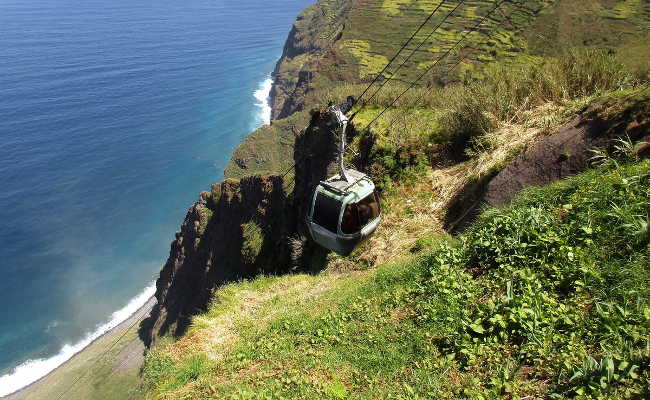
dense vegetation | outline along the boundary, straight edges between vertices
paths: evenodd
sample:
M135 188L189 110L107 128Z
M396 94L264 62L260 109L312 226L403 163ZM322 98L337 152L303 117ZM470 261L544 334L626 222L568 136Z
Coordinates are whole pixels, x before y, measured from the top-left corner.
M650 162L611 163L553 186L527 191L510 208L488 210L470 231L456 239L448 237L427 237L418 244L420 254L397 264L382 267L375 273L357 273L344 278L300 276L285 278L266 278L221 289L207 314L196 319L193 330L177 344L157 349L148 356L144 374L152 395L165 393L165 398L439 398L444 396L478 398L538 396L560 398L639 398L650 395L650 229ZM254 311L241 313L243 305Z

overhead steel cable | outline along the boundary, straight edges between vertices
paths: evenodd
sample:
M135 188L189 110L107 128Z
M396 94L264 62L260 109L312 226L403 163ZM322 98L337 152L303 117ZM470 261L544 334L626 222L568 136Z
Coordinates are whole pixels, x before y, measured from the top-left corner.
M451 72L459 66L462 62L465 59L471 54L477 50L474 49L463 56L459 58L459 60L441 76L443 77L448 76ZM429 93L433 87L431 87L419 96L413 103L410 107L413 107L419 103L425 95ZM398 117L394 117L391 121L383 133L382 136L388 133L392 127L398 119Z
M388 68L392 63L410 43L415 37L422 29L431 19L440 8L447 0L442 0L434 10L430 14L405 43L401 47L393 57L389 61L384 67L375 77L373 80L365 89L357 99L357 103L379 79L385 73Z
M460 57L456 63L441 75L441 77L446 77L455 69L470 55L476 52L478 49L473 49ZM425 95L429 94L434 87L432 86L418 96L418 98L411 104L409 108L415 107L423 98ZM395 123L399 120L399 116L397 116L391 120L387 127L380 136L385 136L390 130Z
M404 91L387 107L362 130L366 130L391 107L407 92L411 89L430 71L443 59L447 57L459 44L467 38L467 36L477 30L479 26L497 10L506 0L501 0L496 2L495 7L473 27L470 31L466 32L464 36L442 56L440 57ZM433 16L437 10L441 7L445 0L443 0L438 6L421 25L418 29L398 52L389 62L375 79L357 99L357 103L363 95L365 95L370 88L386 70L394 60L422 28ZM294 162L285 172L280 175L284 179L296 166L298 162ZM445 20L458 8L456 7L447 16ZM351 120L360 110L357 110L350 119ZM455 65L449 72L458 65Z
M446 77L454 70L468 57L477 51L478 49L475 48L467 52L463 55L459 57L458 61L443 73L440 77L442 78ZM425 95L429 94L434 87L432 86L418 96L416 100L411 104L410 108L415 106L423 99ZM394 117L391 121L387 127L384 131L382 135L388 134L388 132L398 119L398 117ZM487 37L489 41L492 37L488 32ZM503 16L509 20L505 15Z
M420 80L425 76L457 47L461 43L472 33L478 29L494 12L496 10L507 0L498 0L495 5L472 29L468 31L451 47L420 75L416 79L411 85L397 96L389 105L369 123L361 130L366 130L384 114L387 110L393 106L410 90L417 85Z
M437 31L448 19L456 11L464 4L466 0L461 0L451 12L447 14L443 20L438 24L418 46L414 49L411 52L408 56L394 71L390 73L390 77L384 80L379 87L368 99L364 101L359 110L359 111L363 109L381 90L390 80L394 78L399 71L411 58ZM445 2L443 1L441 4Z
M476 53L478 49L474 48L460 57L457 62L441 75L441 77L446 77L463 62L463 60L470 56L471 54ZM414 107L422 100L425 95L429 94L434 87L431 87L419 95L417 99L414 101L410 107ZM383 132L382 136L386 135L390 130L394 124L398 121L399 117L394 117ZM509 2L514 5L517 11L521 11L521 4L513 2ZM507 19L513 28L515 27L507 14L502 14L505 19ZM487 38L489 41L493 37L487 32ZM542 7L534 12L537 13L541 11L544 8Z

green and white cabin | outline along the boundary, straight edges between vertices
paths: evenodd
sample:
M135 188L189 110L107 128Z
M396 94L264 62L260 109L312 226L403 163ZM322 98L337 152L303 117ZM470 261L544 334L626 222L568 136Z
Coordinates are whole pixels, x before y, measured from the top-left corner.
M307 225L313 240L321 246L344 256L348 255L364 240L374 233L381 220L380 206L375 190L375 185L367 175L352 169L346 169L344 173L347 180L341 178L340 174L323 181L316 187L307 219Z

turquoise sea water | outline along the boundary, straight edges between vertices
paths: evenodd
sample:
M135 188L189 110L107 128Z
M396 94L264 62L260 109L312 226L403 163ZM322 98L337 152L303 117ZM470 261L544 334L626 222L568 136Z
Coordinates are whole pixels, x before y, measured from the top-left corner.
M169 245L186 211L200 192L219 180L232 151L247 133L269 118L263 103L269 88L268 76L281 52L293 19L311 0L190 0L182 2L167 0L0 0L0 396L31 382L81 348L91 337L127 316L152 292L150 287L169 252Z

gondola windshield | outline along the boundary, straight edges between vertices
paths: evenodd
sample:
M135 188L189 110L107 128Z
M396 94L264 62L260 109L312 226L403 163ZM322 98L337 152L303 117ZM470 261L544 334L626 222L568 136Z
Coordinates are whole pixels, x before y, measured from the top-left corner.
M330 231L336 233L341 205L341 202L335 198L329 197L317 191L314 208L313 222Z
M380 208L374 192L357 203L352 203L347 205L342 218L341 229L344 234L353 234L361 231L363 227L376 218L380 216Z

